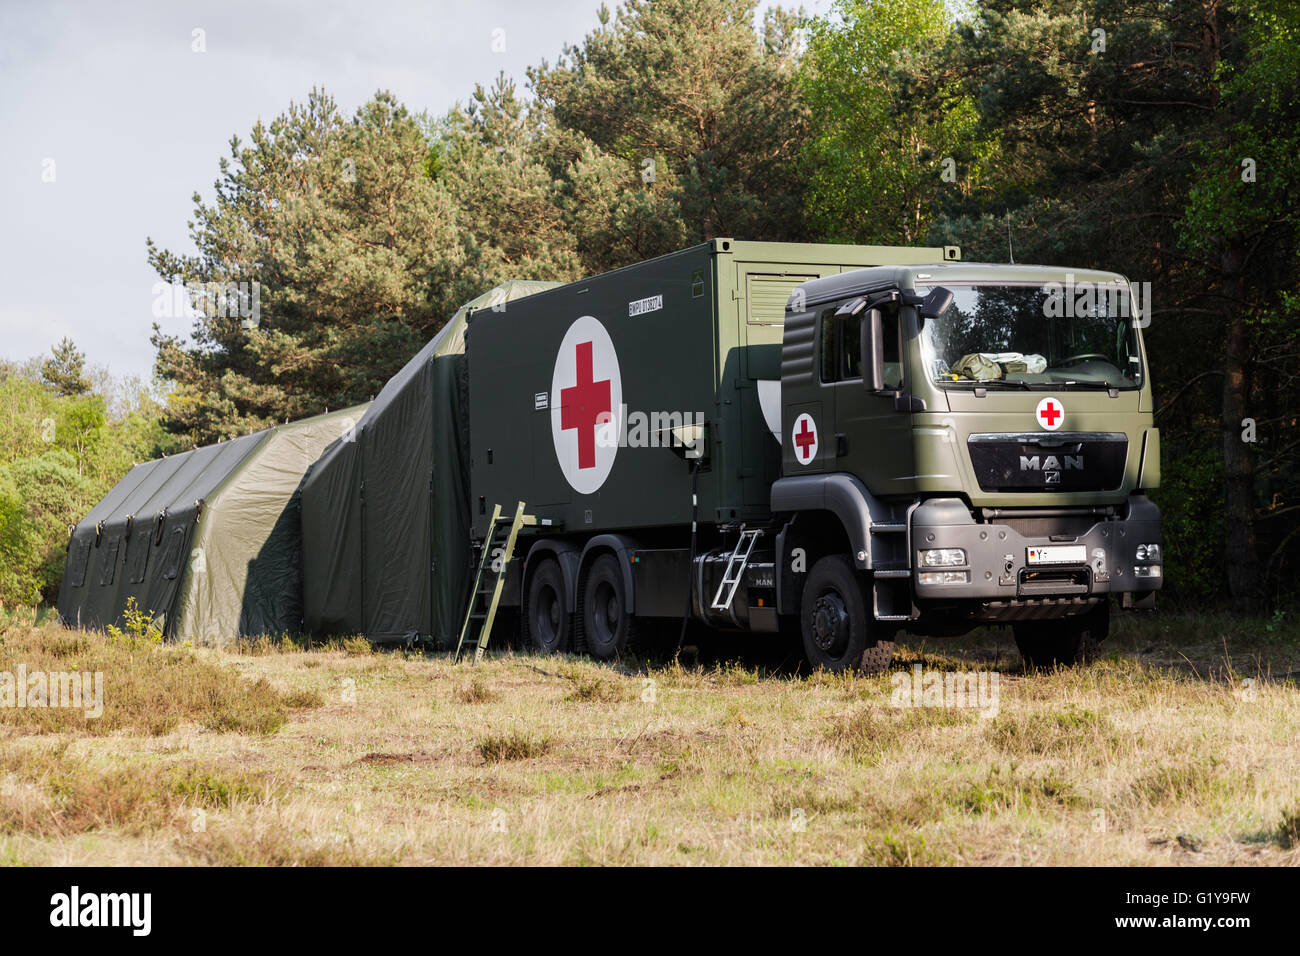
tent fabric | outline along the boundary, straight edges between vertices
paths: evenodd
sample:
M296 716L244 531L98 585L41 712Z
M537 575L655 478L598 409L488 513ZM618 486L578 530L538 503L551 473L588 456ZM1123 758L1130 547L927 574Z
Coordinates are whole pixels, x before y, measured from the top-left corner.
M149 612L170 638L176 634L175 611L186 570L185 563L202 502L263 440L261 432L136 466L76 527L69 539L68 556L57 609L68 624L96 629L122 623L122 612L134 597L140 610Z
M364 406L322 415L268 430L260 446L224 483L205 508L213 519L199 522L192 546L191 578L179 604L179 632L200 635L204 644L220 643L224 635L260 635L302 631L301 564L301 526L298 493L305 474L331 443L348 443Z
M360 633L361 581L359 565L361 517L359 443L355 440L337 445L326 452L307 477L301 497L303 568L304 629L308 633Z
M153 618L168 638L216 644L235 636L301 630L300 537L297 495L305 473L330 443L348 437L364 406L277 427L181 454L136 465L73 530L57 609L68 625L98 628L119 624L130 597Z
M434 338L388 382L357 425L355 442L329 450L309 473L302 492L303 590L305 629L324 634L361 634L378 643L417 639L448 643L457 635L469 581L470 557L469 447L464 383L464 339L467 314L556 287L560 283L511 280L462 305Z

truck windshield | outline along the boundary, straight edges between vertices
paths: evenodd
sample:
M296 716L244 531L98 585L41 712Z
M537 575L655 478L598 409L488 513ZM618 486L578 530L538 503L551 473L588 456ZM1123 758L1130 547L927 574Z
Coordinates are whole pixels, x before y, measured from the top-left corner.
M953 305L939 318L925 318L921 330L922 359L932 379L941 385L977 384L1022 388L1074 386L1080 388L1135 388L1141 385L1142 367L1128 288L1120 284L961 284L943 283L954 295ZM916 292L923 296L935 287L917 284Z

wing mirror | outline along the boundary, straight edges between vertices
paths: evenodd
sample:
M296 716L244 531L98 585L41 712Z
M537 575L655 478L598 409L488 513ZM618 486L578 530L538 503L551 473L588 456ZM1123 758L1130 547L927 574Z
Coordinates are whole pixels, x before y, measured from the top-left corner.
M939 318L950 308L954 300L953 293L949 290L939 286L932 288L918 304L918 314L923 318Z
M863 380L865 389L874 392L882 391L885 387L884 357L883 350L883 322L881 310L872 308L863 316L860 337L860 366L863 371Z

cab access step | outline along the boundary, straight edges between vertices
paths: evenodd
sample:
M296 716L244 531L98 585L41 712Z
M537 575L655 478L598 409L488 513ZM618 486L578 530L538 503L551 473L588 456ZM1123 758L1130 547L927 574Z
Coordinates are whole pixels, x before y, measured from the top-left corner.
M742 525L736 545L729 559L711 605L712 610L729 611L740 583L743 578L758 537L762 534L762 529L747 529Z
M897 622L912 620L919 616L911 597L911 570L908 549L908 518L902 520L873 522L869 528L872 563L872 612L875 620Z

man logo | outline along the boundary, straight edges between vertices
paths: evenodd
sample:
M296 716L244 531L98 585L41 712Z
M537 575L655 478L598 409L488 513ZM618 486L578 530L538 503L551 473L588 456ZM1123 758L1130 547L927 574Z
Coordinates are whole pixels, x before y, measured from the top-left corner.
M1045 484L1061 484L1061 470L1084 470L1083 456L1062 455L1059 459L1054 454L1040 460L1040 456L1022 456L1020 458L1020 468L1021 472L1030 471L1042 471Z
M1021 455L1020 460L1020 471L1043 471L1084 470L1083 455L1064 455L1059 458L1054 455L1050 455L1043 459L1036 455L1032 456Z
M557 459L566 480L579 494L591 494L598 490L608 477L617 454L621 424L617 415L623 401L619 364L613 344L604 326L592 316L583 316L572 324L563 338L555 361L550 398L552 433Z

